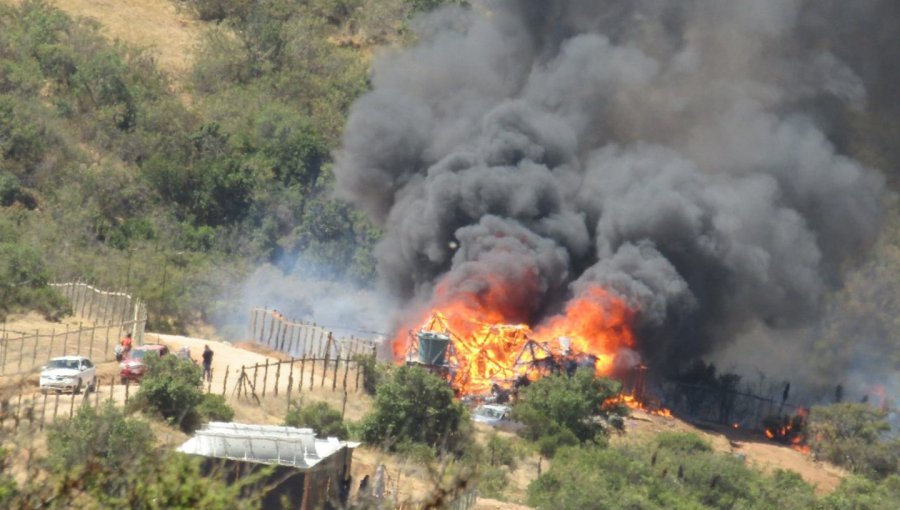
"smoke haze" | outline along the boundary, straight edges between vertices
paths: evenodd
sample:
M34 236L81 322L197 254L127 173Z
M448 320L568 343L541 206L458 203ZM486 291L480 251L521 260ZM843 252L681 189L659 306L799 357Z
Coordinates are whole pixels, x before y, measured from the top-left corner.
M372 76L373 89L353 105L335 169L338 193L367 211L386 231L377 251L379 278L388 291L411 308L433 303L436 287L470 293L499 278L507 292L502 308L506 318L538 325L591 286L600 285L618 295L634 308L639 349L649 363L670 369L727 347L751 328L796 329L819 317L825 292L840 284L843 271L873 247L883 219L884 187L880 174L845 155L839 113L863 109L898 89L882 85L891 56L874 42L859 73L820 34L844 18L866 19L887 2L806 2L798 0L716 1L569 1L505 0L437 11L416 22L417 44L378 58ZM852 41L848 48L866 49L863 42Z

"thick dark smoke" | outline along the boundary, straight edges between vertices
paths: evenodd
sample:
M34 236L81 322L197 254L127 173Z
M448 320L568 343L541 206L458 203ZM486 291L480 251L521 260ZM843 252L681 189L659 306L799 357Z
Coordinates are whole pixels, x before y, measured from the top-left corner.
M881 63L870 54L862 76L816 35L835 16L862 16L882 3L820 2L757 0L744 2L635 0L505 0L440 11L418 21L416 46L380 58L374 68L373 89L353 106L335 170L339 193L365 209L386 228L377 251L380 277L391 292L413 304L431 301L436 284L469 287L497 278L522 291L508 295L509 312L536 325L586 288L599 284L621 296L636 309L639 346L651 363L668 362L670 367L706 354L757 323L780 329L803 325L818 315L824 293L840 283L841 272L872 247L882 221L883 183L877 172L847 157L831 137L839 135L834 113L867 108L867 83Z

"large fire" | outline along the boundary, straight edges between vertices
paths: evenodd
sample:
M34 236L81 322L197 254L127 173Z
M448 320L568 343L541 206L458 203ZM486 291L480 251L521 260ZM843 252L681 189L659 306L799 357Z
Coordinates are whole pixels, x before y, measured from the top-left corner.
M439 305L418 319L413 328L401 331L394 343L395 356L401 361L410 351L410 330L432 331L450 336L452 347L447 355L455 370L451 373L451 384L459 395L476 395L489 393L495 384L504 389L524 379L534 380L548 373L552 366L562 363L593 366L597 375L610 375L616 355L622 348L634 348L634 338L631 328L633 312L623 300L598 287L589 288L570 301L561 313L532 327L516 306L530 289L512 289L498 281L486 283L476 292L455 292L450 295L440 285L436 292Z

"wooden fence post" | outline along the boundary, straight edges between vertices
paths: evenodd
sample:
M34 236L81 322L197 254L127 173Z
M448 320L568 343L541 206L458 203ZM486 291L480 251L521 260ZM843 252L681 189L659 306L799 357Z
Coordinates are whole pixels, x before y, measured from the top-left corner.
M254 363L254 369L252 385L254 393L255 393L256 386L257 380L258 367L258 363Z
M67 353L67 347L69 336L69 326L70 325L66 324L66 330L62 355L65 356Z
M6 371L6 362L8 351L8 333L6 329L6 322L4 318L3 325L3 329L2 344L0 344L0 374L4 374Z
M42 408L41 419L40 430L43 430L46 418L46 408L48 396L47 392L43 392L43 403Z
M87 301L88 286L85 282L82 285L83 290L82 293L82 297L79 316L83 318L85 316L84 311Z
M37 328L35 331L35 341L33 351L31 370L32 369L36 366L36 362L39 340L40 342L40 336L39 331Z
M345 390L343 394L342 404L341 415L341 419L343 420L345 415L345 411L348 398L348 394L346 390Z
M314 388L315 376L317 360L314 356L311 361L312 361L311 366L311 372L309 388L311 390L315 389Z
M346 394L347 388L347 384L349 369L350 361L349 356L345 354L345 368L343 380L343 388Z
M73 419L72 418L74 414L74 406L75 394L73 390L73 392L70 400L69 419Z
M287 389L286 393L287 397L287 410L290 410L291 397L293 382L293 373L294 359L292 356L290 363L290 367L289 371Z
M269 361L267 357L266 360L266 364L265 362L264 372L262 393L262 397L265 397L266 391L267 382L267 378L269 366Z
M47 351L47 360L48 362L51 360L49 359L53 357L53 342L56 338L56 328L54 328L50 330L50 347Z
M355 363L356 372L355 381L355 385L354 390L358 392L359 388L360 373L362 372L361 364L358 360Z
M95 291L91 287L90 297L88 307L87 320L92 321L94 306L96 295Z
M301 358L301 367L298 388L298 392L302 391L304 376L305 371L306 357Z
M113 402L114 386L115 381L115 377L114 375L110 377L109 398L109 402Z
M93 350L94 348L94 340L95 336L96 326L95 326L91 328L90 342L89 349L90 357L93 358L94 356ZM102 358L98 358L96 359L100 359Z
M226 365L226 370L223 382L223 386L222 395L224 397L226 392L227 382L230 370L230 365L228 365L227 367Z
M266 346L270 346L275 329L280 322L275 315L276 312L273 310L271 317L271 324L268 331L268 335L266 335L265 344Z
M106 360L109 355L109 349L110 331L111 327L110 327L109 323L107 323L105 335L105 344L102 359Z
M55 423L57 419L58 409L59 405L60 393L56 393L55 397L55 401L53 415L53 419L54 423Z
M320 387L324 387L324 384L329 362L330 350L332 340L332 336L330 332L329 332L327 341L326 346L324 358L323 371Z
M79 327L77 337L77 346L75 355L76 354L77 355L81 353L81 338L83 327L83 322L79 322Z
M18 372L21 373L22 369L22 364L24 357L24 349L25 337L21 337L20 340L20 345L18 363Z
M333 378L332 390L335 391L338 377L339 369L340 358L338 355L335 359L335 364Z
M274 396L276 397L278 396L280 376L282 362L280 361L279 360L276 366L275 382L274 389Z

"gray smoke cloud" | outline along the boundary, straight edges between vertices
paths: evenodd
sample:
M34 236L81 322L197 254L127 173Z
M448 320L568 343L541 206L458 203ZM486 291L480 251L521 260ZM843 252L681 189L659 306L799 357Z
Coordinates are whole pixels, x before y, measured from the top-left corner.
M437 285L466 292L500 279L507 290L502 307L509 318L538 324L588 288L598 284L620 296L635 309L639 348L648 361L673 367L716 350L756 324L792 329L818 316L823 294L840 283L842 271L872 247L882 222L883 181L879 174L845 155L829 136L837 132L824 105L840 104L840 112L867 106L867 81L815 36L835 12L833 1L757 0L748 2L627 0L506 0L441 10L416 22L417 44L379 57L374 66L371 91L353 105L335 168L338 193L368 211L386 230L377 252L381 282L399 299L416 304L432 301ZM865 6L846 7L859 17Z

